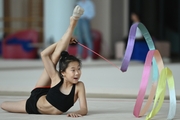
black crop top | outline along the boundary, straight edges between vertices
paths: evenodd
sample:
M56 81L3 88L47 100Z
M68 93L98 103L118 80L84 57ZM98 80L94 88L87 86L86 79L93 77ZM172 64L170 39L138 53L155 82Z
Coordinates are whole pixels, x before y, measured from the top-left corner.
M74 104L74 99L75 89L75 85L74 83L70 93L68 94L70 95L66 95L64 94L60 91L60 87L63 83L63 80L60 81L60 82L49 90L46 97L47 101L56 108L61 111L64 112L68 111Z

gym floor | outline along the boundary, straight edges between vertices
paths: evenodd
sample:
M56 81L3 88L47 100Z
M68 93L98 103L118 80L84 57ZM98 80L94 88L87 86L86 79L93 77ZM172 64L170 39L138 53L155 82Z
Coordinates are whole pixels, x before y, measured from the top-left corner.
M131 62L131 65L126 73L122 73L118 70L111 66L107 63L103 61L95 61L92 63L87 62L87 63L83 61L83 73L81 79L85 84L86 88L88 107L89 111L87 115L76 119L81 120L81 119L86 120L145 120L146 116L152 109L151 107L143 117L137 118L133 115L133 111L136 99L138 93L141 76L142 72L143 64ZM22 61L0 60L0 104L4 101L15 101L20 100L27 99L30 92L33 88L42 71L43 67L42 62L39 60L35 61L23 60ZM67 113L79 110L79 104L77 101L74 106L66 113L62 115L34 115L15 113L9 113L1 109L0 110L0 120L56 120L60 119L65 120L70 120L74 119L66 116ZM175 80L175 84L177 99L176 114L174 120L180 120L180 103L180 90L179 83L180 85L179 76L179 72L180 64L172 64L166 63L166 66L170 67L173 73ZM163 104L162 107L155 117L152 118L152 120L166 120L169 110L169 99L166 99ZM146 95L148 95L151 86L151 82L150 80L147 90ZM121 63L118 61L113 61L117 66ZM166 95L168 98L168 89ZM146 102L146 99L143 101Z
M135 102L135 99L123 99L103 98L87 98L88 105L88 109L89 111L87 115L79 118L76 118L74 119L83 120L81 119L86 120L145 120L147 114L150 113L151 108L148 112L147 112L145 116L138 118L136 118L133 114L133 110ZM0 120L56 120L60 119L67 120L72 120L73 118L68 117L65 115L69 112L72 112L77 110L79 109L79 105L77 101L74 106L66 113L65 113L62 115L33 115L18 113L9 113L0 109ZM162 107L155 117L154 116L152 120L165 120L167 117L169 109L169 101L165 100ZM0 96L0 103L4 101L13 101L25 99L29 96ZM177 101L177 104L176 115L174 119L175 120L180 120L180 110L180 101Z

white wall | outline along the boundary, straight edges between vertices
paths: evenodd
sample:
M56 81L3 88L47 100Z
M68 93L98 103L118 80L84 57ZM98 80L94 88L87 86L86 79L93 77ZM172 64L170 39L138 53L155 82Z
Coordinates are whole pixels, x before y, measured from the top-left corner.
M66 30L69 24L69 19L72 14L73 9L75 5L75 0L44 0L44 39L46 43L51 37L56 41L58 41L62 36Z

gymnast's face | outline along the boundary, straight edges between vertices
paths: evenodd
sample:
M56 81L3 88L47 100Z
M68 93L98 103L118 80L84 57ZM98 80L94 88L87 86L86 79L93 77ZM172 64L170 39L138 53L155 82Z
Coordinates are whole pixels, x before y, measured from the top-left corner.
M64 80L66 80L73 83L74 84L76 84L80 78L81 74L81 67L79 63L75 61L74 62L70 62L68 66L65 71L66 72L62 72L63 77L64 75Z

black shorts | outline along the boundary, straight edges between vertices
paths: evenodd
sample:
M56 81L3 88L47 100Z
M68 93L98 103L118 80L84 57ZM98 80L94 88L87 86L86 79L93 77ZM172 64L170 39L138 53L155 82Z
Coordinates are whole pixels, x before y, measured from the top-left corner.
M47 94L50 88L35 88L35 89L31 91L31 95L30 96L27 100L26 105L26 112L30 114L41 114L38 110L37 105L36 105L39 98L42 96Z

